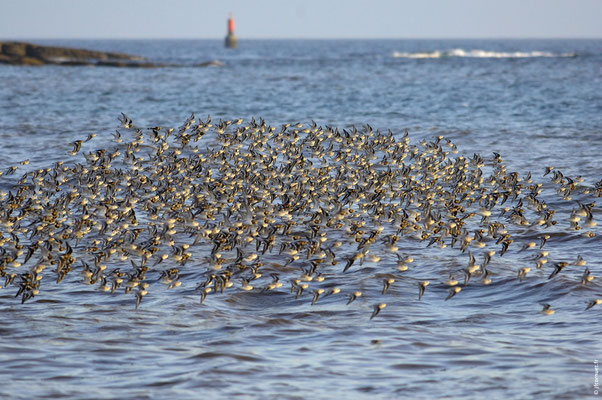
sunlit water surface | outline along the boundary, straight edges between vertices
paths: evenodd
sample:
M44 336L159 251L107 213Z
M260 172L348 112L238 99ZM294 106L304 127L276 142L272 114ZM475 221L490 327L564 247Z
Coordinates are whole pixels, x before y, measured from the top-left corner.
M517 270L531 263L518 246L493 258L490 269L498 272L489 286L474 281L448 302L447 274L464 268L468 254L401 237L398 250L415 258L410 271L400 275L384 296L380 274L394 271L397 258L386 253L378 263L367 262L342 274L343 261L326 272L327 278L347 291L311 304L311 293L295 298L287 281L280 290L267 292L235 290L208 296L201 305L194 273L176 290L155 284L136 311L132 295L100 293L96 287L83 285L75 272L58 285L46 281L40 294L22 305L14 286L1 289L0 397L14 399L51 398L291 398L583 398L594 395L594 360L602 358L599 321L602 306L583 311L590 300L602 297L600 227L589 229L597 235L586 240L566 220L579 201L601 203L591 194L578 194L602 180L602 41L240 41L238 51L223 50L221 41L56 41L43 43L141 54L154 61L183 64L181 68L133 69L45 66L40 68L0 66L0 141L2 170L29 158L22 171L51 167L57 161L69 162L69 143L95 132L97 136L89 149L108 147L122 111L140 126L178 126L193 112L202 119L264 118L271 126L297 122L348 128L367 124L386 133L389 128L398 140L408 128L412 145L440 134L452 140L464 156L500 154L508 168L543 184L545 201L557 212L558 224L549 230L550 262L541 270L534 269L521 283L516 277ZM544 170L552 165L566 176L584 178L571 201L560 199ZM580 254L596 278L586 286L579 284L584 267L570 267L553 279L548 279L554 261L572 261ZM536 239L543 230L512 229L516 241ZM422 300L418 301L418 280L432 281ZM10 191L16 178L2 176L0 189ZM217 59L225 66L198 68L193 64ZM285 263L277 250L265 256L266 262ZM346 306L350 287L365 294ZM369 320L375 303L388 304L376 318ZM557 313L543 316L540 303L550 303ZM188 264L203 268L202 253ZM595 219L601 211L598 203L593 209ZM351 253L350 245L339 251Z

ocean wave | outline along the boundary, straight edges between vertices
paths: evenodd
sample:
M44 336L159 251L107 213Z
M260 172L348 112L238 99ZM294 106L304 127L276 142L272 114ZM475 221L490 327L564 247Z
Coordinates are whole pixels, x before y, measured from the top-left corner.
M443 51L437 50L430 52L402 52L394 51L392 55L395 58L427 59L432 58L463 57L470 58L525 58L546 57L550 58L563 57L576 57L576 53L556 53L544 51L531 51L501 52L475 49L471 50L457 49L453 49Z

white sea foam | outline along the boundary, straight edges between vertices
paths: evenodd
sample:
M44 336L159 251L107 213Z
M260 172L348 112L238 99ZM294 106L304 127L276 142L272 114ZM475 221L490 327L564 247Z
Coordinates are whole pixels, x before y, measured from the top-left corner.
M512 52L500 52L476 49L470 50L466 50L460 48L443 51L438 50L430 52L401 52L393 51L393 57L397 58L426 59L431 58L460 57L475 58L520 58L543 57L548 57L552 58L557 57L575 57L576 53L555 53L543 51L532 51L526 52L522 51Z

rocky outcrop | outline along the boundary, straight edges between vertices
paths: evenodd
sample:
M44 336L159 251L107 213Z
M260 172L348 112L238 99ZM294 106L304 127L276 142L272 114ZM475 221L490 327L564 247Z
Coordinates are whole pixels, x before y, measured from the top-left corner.
M101 62L109 63L118 62L132 64L148 64L143 62L143 58L126 54L118 53L94 51L83 49L70 48L50 46L44 46L22 42L0 42L0 63L19 65L35 65L54 64L77 65L95 65Z
M94 51L83 49L49 46L44 46L23 42L0 42L0 64L23 65L35 66L42 65L89 66L126 67L151 68L159 67L178 66L178 65L155 63L146 61L143 57L120 53ZM212 65L217 66L216 62L207 62L196 66L208 66Z

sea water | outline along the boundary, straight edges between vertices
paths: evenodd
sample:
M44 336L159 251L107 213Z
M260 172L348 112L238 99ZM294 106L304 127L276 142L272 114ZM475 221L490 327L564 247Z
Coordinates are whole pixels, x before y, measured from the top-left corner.
M594 395L594 361L602 358L600 306L584 311L588 301L602 297L601 233L586 241L561 218L555 232L553 262L583 256L596 279L586 286L580 285L580 271L575 267L552 280L546 279L551 270L534 271L522 282L509 273L488 286L476 285L445 302L447 291L440 283L448 270L461 268L467 259L457 251L429 248L422 242L400 240L403 252L413 255L423 275L434 282L420 302L414 285L392 285L387 295L387 307L374 320L369 319L376 298L360 298L350 305L327 298L314 305L285 291L273 293L234 293L210 296L200 305L195 282L185 282L180 289L151 291L136 311L131 296L105 294L81 284L76 276L57 285L49 281L39 295L22 305L13 286L1 289L0 397L15 399L44 398L321 398L584 398ZM573 178L582 177L580 188L592 187L602 179L602 40L243 40L236 50L224 49L222 40L43 40L36 43L130 53L178 66L153 69L45 66L39 67L0 66L0 170L29 159L26 169L51 168L56 161L67 161L72 142L96 132L95 146L108 146L123 111L139 126L178 126L193 113L204 120L210 114L213 121L262 118L271 126L297 122L350 129L367 125L401 138L407 128L412 144L441 135L452 140L464 156L500 154L509 169L550 187L550 175L543 176L547 166ZM502 258L494 256L493 264L512 272L525 265L519 254L510 253ZM566 217L578 203L557 198L549 205ZM372 281L341 274L335 277L341 285L354 278L369 289ZM2 175L0 189L10 192L15 182ZM557 313L549 316L540 313L542 303L551 303ZM394 259L385 258L373 270L394 265ZM224 66L198 67L194 65L217 60ZM600 217L599 203L594 208L594 218Z

